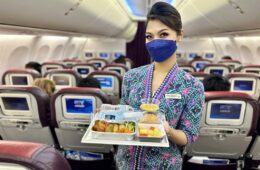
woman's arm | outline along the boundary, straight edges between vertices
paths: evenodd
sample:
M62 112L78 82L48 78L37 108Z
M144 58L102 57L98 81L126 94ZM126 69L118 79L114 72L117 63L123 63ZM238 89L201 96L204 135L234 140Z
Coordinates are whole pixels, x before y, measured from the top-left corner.
M169 122L164 122L164 128L169 140L174 143L178 145L186 145L187 143L187 139L186 135L182 130L178 130L171 127L170 126L168 123Z

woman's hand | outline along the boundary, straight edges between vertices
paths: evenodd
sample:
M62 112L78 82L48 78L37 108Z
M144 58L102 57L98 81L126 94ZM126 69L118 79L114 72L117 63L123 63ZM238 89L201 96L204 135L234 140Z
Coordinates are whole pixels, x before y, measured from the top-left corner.
M164 121L163 123L164 129L168 137L169 135L170 137L171 129L172 129L169 124L168 121Z

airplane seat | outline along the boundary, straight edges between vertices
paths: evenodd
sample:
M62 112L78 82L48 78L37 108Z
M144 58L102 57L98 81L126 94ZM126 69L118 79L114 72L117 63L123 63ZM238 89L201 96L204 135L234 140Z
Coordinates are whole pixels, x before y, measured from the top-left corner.
M196 70L198 72L199 72L207 65L212 63L213 61L212 60L204 59L195 59L189 62L189 64L193 66Z
M1 108L0 113L0 127L2 127L0 134L4 140L14 140L35 142L48 144L52 145L56 144L55 139L50 122L51 118L49 106L50 102L49 96L43 91L40 88L31 86L18 87L10 86L0 86L0 104Z
M87 63L94 64L95 65L97 69L101 70L104 66L108 64L108 61L105 59L97 58L93 58L95 59L91 59L87 60Z
M8 85L25 86L29 86L33 84L34 79L42 77L41 76L37 71L30 69L10 69L6 71L5 71L2 78L2 84L4 85Z
M258 121L257 125L256 134L255 138L251 146L248 150L248 153L246 155L245 166L245 170L255 170L260 169L260 117L258 117ZM260 102L259 104L259 112L260 110Z
M73 70L79 74L80 74L82 78L86 78L91 72L99 70L95 67L95 65L94 64L86 63L77 63L72 67L72 71Z
M241 66L236 69L235 68L235 72L248 73L253 73L257 75L260 75L260 65L244 65L246 66Z
M185 162L185 164L183 164L183 166L182 170L237 170L237 164L234 162L230 163L227 165L213 165L215 166L211 165L203 164L188 162Z
M182 64L178 66L180 67L180 68L187 72L196 72L196 68L189 64Z
M71 168L69 164L65 158L56 150L52 147L51 146L39 143L24 142L18 141L0 141L0 169L7 170L62 170L71 170Z
M257 118L259 117L257 101L247 94L246 93L232 92L205 92L205 106L202 117L198 140L186 148L187 156L190 157L199 156L208 157L212 159L220 159L224 159L226 167L233 166L229 164L234 162L234 160L237 161L244 157L245 153L251 142L255 134L255 130L257 125ZM217 166L213 160L212 167ZM201 164L204 165L204 158Z
M113 104L119 104L121 95L121 86L123 77L119 74L114 72L106 71L97 71L90 73L89 77L93 77L99 80L101 87L102 91L103 91L108 95L111 100Z
M76 63L80 63L82 61L78 59L65 59L61 61L65 64L65 65L67 69L71 69Z
M226 76L225 75L230 73L231 72L231 68L229 66L222 64L209 64L205 66L202 70L202 72L204 72L210 74L217 74L222 76Z
M43 76L55 82L55 85L56 89L59 89L67 87L77 87L77 85L79 81L81 78L79 74L73 70L67 69L63 69L65 70L51 70L47 72L45 72L47 73Z
M233 70L234 70L239 67L241 66L241 62L237 60L234 60L230 59L232 60L228 59L224 59L226 60L221 60L217 63L222 64L224 64L228 66Z
M132 59L128 58L125 58L126 62L126 66L128 69L129 70L133 68L134 67L134 63Z
M104 66L102 70L106 71L110 71L118 73L123 76L124 76L124 75L128 70L128 68L123 64L106 64L108 65Z
M246 93L252 96L254 99L259 100L260 94L260 76L250 73L231 73L227 75L226 76L229 80L231 84L230 91L237 92L241 92Z
M101 105L106 103L111 104L111 102L107 95L98 88L64 88L55 93L52 97L51 101L52 121L55 127L55 132L57 136L60 146L66 150L78 150L83 151L96 152L109 153L112 147L108 145L90 145L82 144L81 140L89 125L94 114L96 109L101 107Z
M190 74L196 78L201 81L203 81L205 77L209 75L208 73L202 72L190 72Z
M52 61L54 62L50 61L48 62L46 62L42 63L42 65L41 72L43 76L45 75L47 71L54 70L58 70L66 68L67 67L63 64L61 63L63 62Z

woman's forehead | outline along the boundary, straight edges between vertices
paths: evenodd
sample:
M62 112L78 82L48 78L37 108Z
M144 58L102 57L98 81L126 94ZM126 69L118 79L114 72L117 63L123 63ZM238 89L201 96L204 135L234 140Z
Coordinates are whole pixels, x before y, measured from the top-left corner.
M171 29L160 21L155 19L156 20L149 20L147 24L146 31L148 33L158 32L164 29L171 30Z

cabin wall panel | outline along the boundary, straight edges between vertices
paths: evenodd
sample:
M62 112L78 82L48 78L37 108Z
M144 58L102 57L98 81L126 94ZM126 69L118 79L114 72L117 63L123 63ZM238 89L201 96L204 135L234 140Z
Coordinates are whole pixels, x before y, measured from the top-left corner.
M76 57L80 55L83 49L86 39L87 38L75 37L71 37L47 36L25 35L0 35L0 60L3 62L0 62L0 77L7 70L11 68L24 68L25 64L30 61L36 61L40 63L50 60L60 60L65 58L69 58Z

